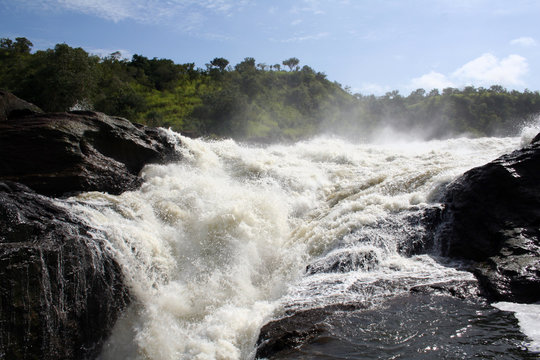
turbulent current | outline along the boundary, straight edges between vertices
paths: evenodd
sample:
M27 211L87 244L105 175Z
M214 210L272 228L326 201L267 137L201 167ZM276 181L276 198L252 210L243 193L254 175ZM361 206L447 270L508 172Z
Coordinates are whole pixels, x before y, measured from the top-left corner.
M251 146L239 144L231 140L213 141L185 138L170 131L171 138L177 139L183 158L179 163L146 166L142 172L144 183L139 190L115 196L97 192L85 193L68 200L68 206L95 229L93 236L104 240L119 263L134 299L131 306L118 322L100 357L106 359L249 359L255 358L256 343L261 327L266 323L287 313L340 304L360 304L380 325L385 307L390 313L393 307L387 303L414 287L445 281L475 281L473 276L432 255L405 256L407 246L420 242L426 231L417 220L425 209L435 207L444 186L470 168L483 164L520 146L522 138L463 138L440 141L399 142L399 136L388 142L355 144L339 139L322 137L289 145ZM471 330L466 324L444 336L459 337ZM425 303L428 316L447 316ZM449 303L445 308L449 313L459 307Z

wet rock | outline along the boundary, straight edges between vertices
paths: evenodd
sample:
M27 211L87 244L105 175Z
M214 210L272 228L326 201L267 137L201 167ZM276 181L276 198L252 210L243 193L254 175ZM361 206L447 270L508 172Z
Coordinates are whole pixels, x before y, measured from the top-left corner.
M482 294L480 288L479 290L478 282L473 280L467 281L463 280L455 281L451 281L420 285L415 286L410 289L411 294L424 294L443 295L447 295L461 299L475 299Z
M175 160L179 158L174 145L161 130L133 124L125 119L94 112L71 112L69 113L37 114L16 118L11 118L0 123L0 181L15 181L25 184L39 193L51 196L59 196L86 191L100 191L116 194L137 188L141 182L139 172L145 164Z
M117 318L129 301L128 291L124 285L120 268L107 251L103 244L93 238L90 229L72 216L54 200L36 193L23 185L9 182L0 182L0 359L83 359L96 357L101 344L109 334Z
M382 301L377 306L365 308L337 308L333 311L326 308L304 311L271 322L261 330L257 359L391 359L454 359L458 358L527 359L537 358L536 354L528 353L523 344L527 339L519 330L517 321L513 315L491 307L484 302L450 296L444 292L428 290L402 294ZM294 333L295 329L301 329L301 333Z
M0 90L0 122L4 121L10 118L16 118L37 113L44 113L41 109L33 104L25 101L8 92Z
M308 274L338 272L346 272L360 270L367 271L375 269L379 263L379 258L377 252L373 249L360 249L343 248L333 251L324 257L319 259L307 266L306 271Z
M329 326L326 322L327 319L338 311L351 311L359 308L351 305L336 305L322 308L317 308L294 312L285 317L273 320L268 323L261 329L257 344L256 358L274 358L275 355L285 353L290 350L309 342L330 330Z
M106 246L91 235L96 232L62 206L62 199L52 199L85 191L101 191L116 194L139 187L141 181L139 173L145 164L179 159L173 142L164 131L133 124L127 120L94 112L81 112L38 114L31 105L1 94L0 116L4 116L0 122L0 359L84 359L96 357L104 340L108 336L118 317L130 300L119 266L109 253Z
M437 232L437 236L443 255L455 258L470 260L472 270L490 299L498 301L537 302L540 298L540 136L532 144L522 149L501 157L486 165L470 170L450 185L443 200L445 206Z

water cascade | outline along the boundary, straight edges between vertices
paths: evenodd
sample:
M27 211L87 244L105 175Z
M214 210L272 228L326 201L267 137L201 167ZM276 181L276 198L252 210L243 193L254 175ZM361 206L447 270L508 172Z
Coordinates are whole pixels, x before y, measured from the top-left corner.
M92 236L108 243L108 249L120 264L134 300L115 328L101 355L100 359L250 359L255 357L256 343L261 327L270 320L288 314L317 308L349 304L371 311L387 301L415 288L443 282L475 282L473 275L436 256L437 244L433 244L431 254L415 255L414 247L423 246L424 235L429 232L418 219L439 206L437 202L444 186L468 169L485 163L520 146L521 138L463 138L440 141L400 142L397 137L386 143L355 144L335 138L322 137L289 145L252 146L239 144L231 140L213 141L186 138L170 131L170 137L179 139L182 161L165 165L148 165L141 171L144 182L140 189L115 196L99 192L86 192L62 203L94 229Z

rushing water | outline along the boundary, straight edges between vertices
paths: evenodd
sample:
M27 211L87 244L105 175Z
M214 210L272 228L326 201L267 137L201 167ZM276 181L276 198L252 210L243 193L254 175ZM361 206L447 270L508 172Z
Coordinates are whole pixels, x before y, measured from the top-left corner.
M144 183L140 190L115 196L94 191L69 199L69 206L96 229L94 236L105 239L122 268L135 300L124 316L119 320L101 355L102 359L247 359L255 357L255 343L261 327L268 321L286 311L299 311L327 305L352 303L361 304L367 309L392 308L386 301L404 295L411 287L445 281L473 281L473 276L429 255L405 257L398 250L399 245L415 239L425 231L414 219L426 208L435 206L441 188L464 172L519 147L521 138L489 138L401 143L397 137L392 142L373 144L355 144L338 139L323 137L290 145L244 146L231 140L209 141L189 139L170 132L170 136L179 140L183 161L174 164L146 166L142 172ZM347 347L336 334L331 342L338 344L334 354L346 351ZM344 323L356 323L359 330L366 324L350 316ZM438 312L421 312L436 318Z

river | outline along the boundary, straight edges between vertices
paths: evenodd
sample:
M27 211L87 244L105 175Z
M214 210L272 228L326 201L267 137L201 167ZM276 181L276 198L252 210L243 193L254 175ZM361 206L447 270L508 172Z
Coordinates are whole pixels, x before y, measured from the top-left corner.
M373 142L356 143L333 137L320 137L298 143L260 146L240 144L232 140L213 141L186 138L169 130L169 136L177 140L184 159L178 163L146 166L142 172L144 183L140 189L115 196L98 192L85 193L69 199L66 205L95 229L93 236L103 240L121 266L135 301L118 322L99 359L254 359L259 330L266 322L288 314L329 306L352 304L362 309L345 314L335 313L326 320L324 334L312 342L282 358L328 359L395 358L430 358L469 358L471 350L483 343L480 354L512 353L515 358L534 358L539 345L519 332L513 304L498 306L503 310L484 304L450 298L434 300L432 295L420 295L413 300L407 295L411 288L442 282L475 282L471 274L437 256L436 248L427 254L408 256L404 249L420 242L426 230L418 220L427 208L435 208L443 187L470 168L481 165L523 145L523 137L401 141L399 136ZM528 307L532 316L538 316L540 310ZM448 339L459 340L453 348Z

